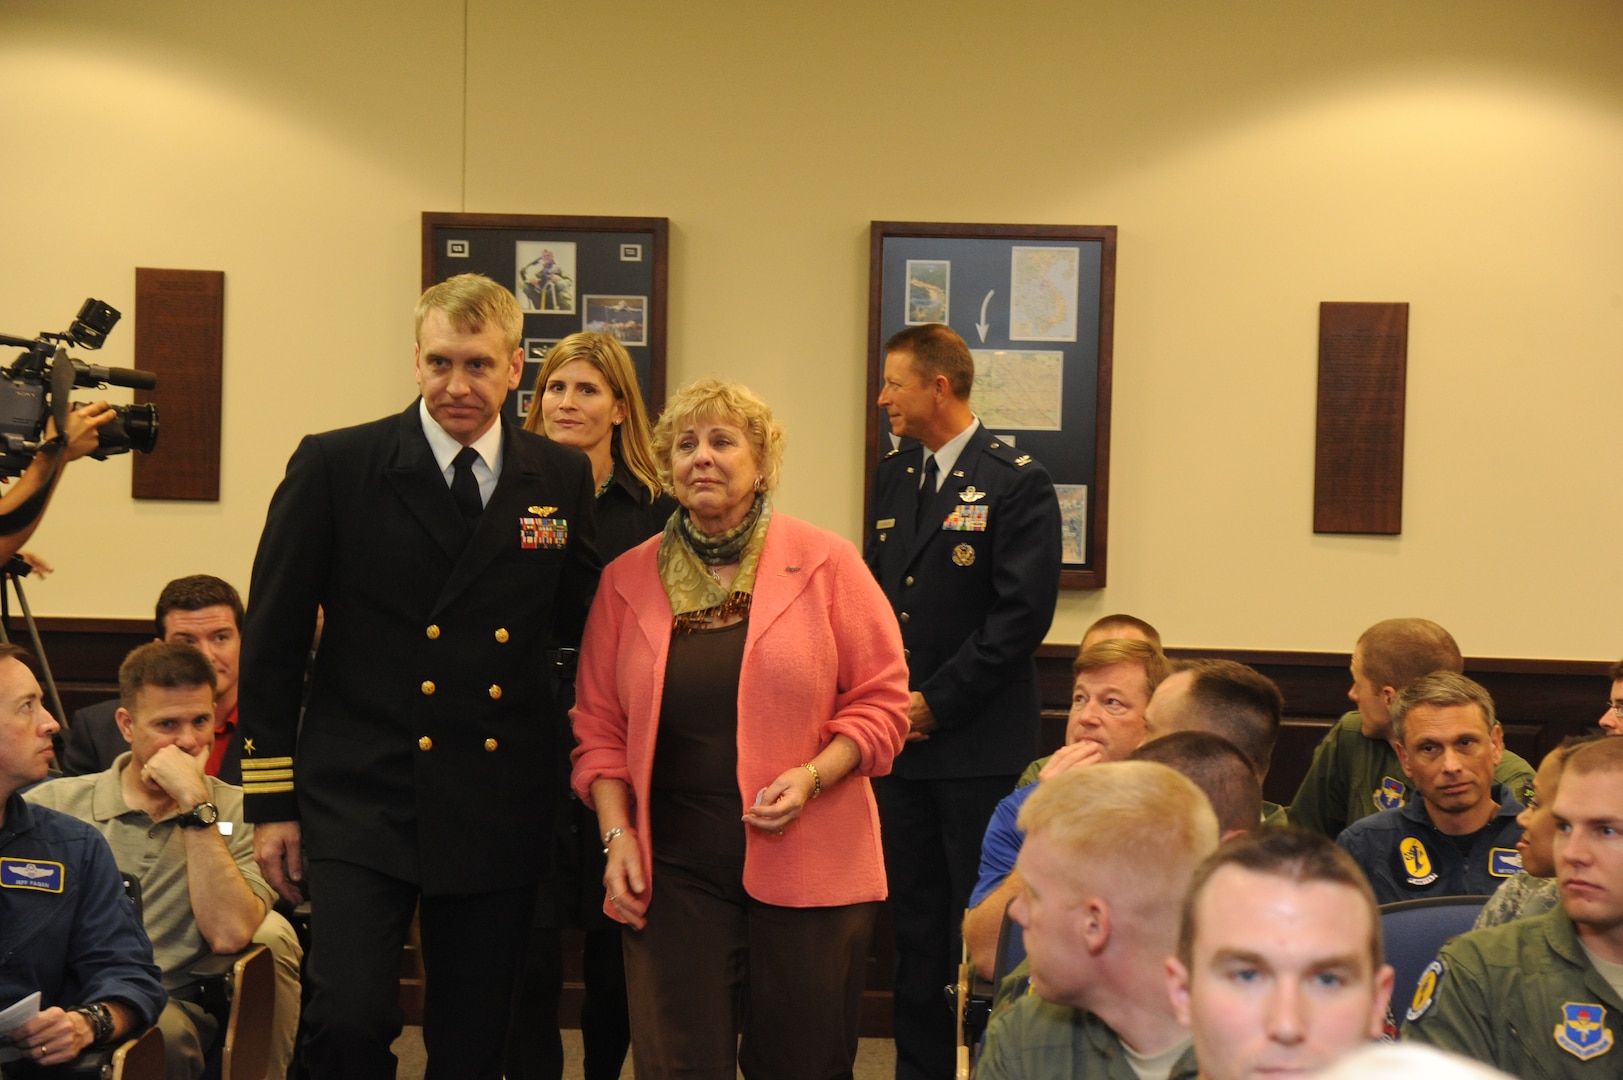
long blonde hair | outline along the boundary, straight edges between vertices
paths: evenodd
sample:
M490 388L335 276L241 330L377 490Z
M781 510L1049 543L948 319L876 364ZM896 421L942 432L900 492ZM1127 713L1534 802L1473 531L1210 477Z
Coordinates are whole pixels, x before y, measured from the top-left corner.
M611 452L656 499L660 493L659 475L650 447L650 425L631 357L622 344L611 336L594 332L579 332L562 339L550 349L533 388L535 398L525 422L525 429L545 437L540 400L548 380L561 366L576 360L585 360L600 373L617 401L626 409L623 423L615 427L611 439Z

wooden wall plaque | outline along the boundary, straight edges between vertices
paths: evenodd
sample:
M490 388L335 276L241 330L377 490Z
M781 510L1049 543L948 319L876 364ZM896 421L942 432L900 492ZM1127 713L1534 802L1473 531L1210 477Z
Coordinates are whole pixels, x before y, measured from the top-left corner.
M134 454L131 496L138 499L219 501L221 433L223 345L223 272L136 268L135 366L158 374L156 391L136 391L135 402L158 405L159 439L151 455Z
M1408 313L1408 304L1323 302L1320 306L1320 325L1313 527L1315 533L1396 535L1401 533Z

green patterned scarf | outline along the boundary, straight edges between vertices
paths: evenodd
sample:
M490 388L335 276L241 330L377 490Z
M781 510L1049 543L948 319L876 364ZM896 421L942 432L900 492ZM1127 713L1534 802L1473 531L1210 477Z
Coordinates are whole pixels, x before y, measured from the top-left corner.
M705 536L693 526L686 511L675 512L667 522L657 554L657 569L673 610L673 630L686 633L721 620L748 615L760 557L772 511L765 494L759 494L740 525L717 536ZM737 561L739 567L730 591L725 591L710 566L727 565Z

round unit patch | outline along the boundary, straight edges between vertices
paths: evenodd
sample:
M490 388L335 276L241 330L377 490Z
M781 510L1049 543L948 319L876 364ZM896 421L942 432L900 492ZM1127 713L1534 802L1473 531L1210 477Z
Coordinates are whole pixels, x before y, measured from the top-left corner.
M1433 1003L1435 993L1443 974L1443 967L1440 960L1434 960L1424 970L1418 982L1410 1007L1406 1013L1406 1021L1411 1023L1423 1016Z

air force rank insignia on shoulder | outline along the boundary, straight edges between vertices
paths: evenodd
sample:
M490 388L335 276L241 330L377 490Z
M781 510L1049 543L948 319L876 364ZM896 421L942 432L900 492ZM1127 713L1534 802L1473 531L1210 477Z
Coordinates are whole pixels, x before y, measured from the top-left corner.
M1441 980L1444 970L1440 960L1433 960L1424 970L1418 982L1409 1008L1406 1013L1406 1021L1412 1023L1425 1014L1432 1004L1436 990Z
M1373 801L1377 810L1387 810L1396 808L1405 804L1406 785L1391 776L1382 777L1381 785L1373 794Z
M26 889L54 893L63 893L65 870L63 863L48 861L17 858L0 858L0 888Z
M1554 1038L1557 1045L1581 1060L1587 1061L1609 1051L1614 1043L1613 1033L1605 1026L1606 1008L1598 1003L1567 1003L1562 1006L1564 1020L1554 1028Z
M521 547L526 550L541 548L561 549L567 546L568 536L568 526L567 519L554 517L539 517L521 516L519 520L521 536Z
M1421 840L1413 836L1406 836L1400 841L1399 855L1408 883L1418 886L1429 885L1437 879L1438 874Z

